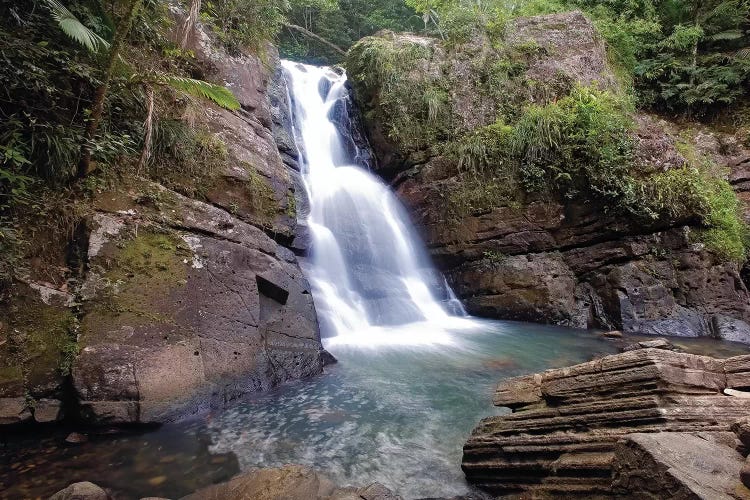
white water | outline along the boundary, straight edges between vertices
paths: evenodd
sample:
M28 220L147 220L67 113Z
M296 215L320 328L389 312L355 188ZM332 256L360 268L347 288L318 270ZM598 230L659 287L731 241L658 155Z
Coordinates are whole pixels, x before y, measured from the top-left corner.
M329 69L282 61L290 91L298 145L303 157L303 178L310 203L310 211L307 221L312 237L311 261L308 272L323 332L328 344L355 344L360 345L450 343L452 338L446 330L470 326L474 323L464 317L463 310L445 281L431 266L425 250L413 230L403 207L386 185L368 171L355 165L338 130L329 117L334 107L346 98L346 77ZM450 314L448 309L457 311L457 316ZM438 292L444 296L442 301L437 298Z

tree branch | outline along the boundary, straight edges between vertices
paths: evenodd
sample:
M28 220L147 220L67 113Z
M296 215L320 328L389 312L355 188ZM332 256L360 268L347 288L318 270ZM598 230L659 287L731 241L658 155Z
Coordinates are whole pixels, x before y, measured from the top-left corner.
M346 50L345 50L329 41L310 31L300 26L292 24L286 24L286 27L290 29L298 32L318 42L323 44L331 49L337 53L341 55L346 55Z

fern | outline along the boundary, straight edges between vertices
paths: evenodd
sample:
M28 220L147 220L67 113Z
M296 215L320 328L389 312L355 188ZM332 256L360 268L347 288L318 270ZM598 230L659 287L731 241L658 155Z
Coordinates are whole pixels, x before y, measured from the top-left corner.
M91 52L98 53L102 48L107 49L111 46L107 41L81 23L68 9L57 0L44 0L50 10L53 18L58 24L60 28L66 35L86 48Z
M159 75L160 83L170 86L178 90L197 97L210 99L218 105L229 110L238 110L241 106L239 102L231 91L226 87L209 83L204 81L190 78L173 75Z

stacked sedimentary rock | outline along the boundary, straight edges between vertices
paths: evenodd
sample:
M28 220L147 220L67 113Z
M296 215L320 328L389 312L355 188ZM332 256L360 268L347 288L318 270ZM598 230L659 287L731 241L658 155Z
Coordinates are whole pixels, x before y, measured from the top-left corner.
M699 450L686 451L688 447L710 439L729 457L721 467L738 469L731 476L737 487L744 489L738 480L743 457L733 448L734 438L728 431L733 423L750 412L750 399L724 394L726 388L743 389L750 385L750 356L741 356L724 360L657 349L639 349L574 366L506 380L497 387L494 404L514 409L512 414L484 419L473 432L464 448L463 468L469 481L488 491L498 494L529 492L533 494L605 496L636 491L636 473L630 474L633 481L629 482L627 469L617 475L616 447L628 444L623 439L635 434L654 433L649 437L637 437L632 449L652 438L659 440L647 449L670 449L676 443L685 443L685 460L689 461ZM667 444L665 433L681 433ZM667 453L670 459L679 460L679 453ZM707 496L722 497L716 491ZM695 467L711 468L706 464L699 464Z

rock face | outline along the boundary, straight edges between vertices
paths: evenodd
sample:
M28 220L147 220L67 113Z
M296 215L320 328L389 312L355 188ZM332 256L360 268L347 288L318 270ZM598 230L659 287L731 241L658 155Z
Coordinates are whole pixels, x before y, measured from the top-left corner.
M597 198L584 201L549 199L530 195L518 202L474 210L455 221L445 210L447 199L460 188L459 166L444 150L404 139L396 132L384 130L382 88L369 82L373 76L358 68L350 73L355 84L356 96L366 118L370 139L379 159L378 172L393 184L400 198L407 205L438 267L443 271L469 313L490 317L659 335L708 336L750 343L750 295L737 264L723 261L690 236L697 228L694 220L644 223L605 211ZM533 82L546 82L547 92L558 92L575 83L616 89L617 82L607 64L606 47L590 22L579 12L516 19L508 26L503 45L526 55L522 58L529 95L523 95L527 104L545 102L551 97L535 94ZM447 75L432 85L448 85L455 128L465 130L493 124L504 105L516 110L526 104L485 97L493 89L473 81L491 44L484 40L472 40L460 53L447 51L437 40L389 33L374 39L373 47L387 43L406 54L428 49L429 54L413 64L424 74L440 73ZM747 200L749 153L741 137L710 133L700 127L689 137L675 125L642 113L635 117L635 156L638 167L650 172L661 172L686 164L683 153L712 159L719 168L726 168L741 200Z
M203 173L201 186L192 178L168 177L163 185L138 178L119 178L116 188L97 187L86 218L68 249L59 249L58 254L77 253L77 269L67 269L70 281L54 284L35 280L19 288L0 324L0 424L30 421L46 422L60 418L64 407L94 423L143 423L168 421L228 402L247 393L266 390L285 381L320 374L323 363L318 324L309 285L292 250L304 252L304 245L295 245L298 184L292 161L283 162L275 141L285 123L273 119L280 102L269 87L278 59L271 46L265 62L255 55L228 55L201 25L189 46L205 79L225 83L236 95L243 109L233 113L206 103L195 121L220 148L214 171Z
M688 495L677 498L749 498L750 492L739 485L739 471L744 460L734 448L734 435L729 433L731 425L750 410L750 400L723 394L725 388L748 388L745 377L750 371L750 355L722 360L659 349L639 349L579 365L511 379L500 383L496 390L494 404L511 408L514 413L484 419L473 432L464 448L463 468L468 481L494 494L523 493L540 496L599 496L651 494L657 499L664 491L674 492L673 484ZM711 476L714 467L726 469L710 486L699 479ZM655 487L649 479L657 479Z
M82 290L85 314L81 322L80 352L72 373L84 417L100 422L156 422L171 419L186 406L194 411L211 404L220 404L249 392L265 390L286 380L319 374L322 364L316 315L309 287L291 251L278 245L262 231L213 206L186 198L153 184L152 188L171 208L152 208L132 202L132 209L94 215L89 243L89 272ZM138 196L142 187L119 195L121 204Z

